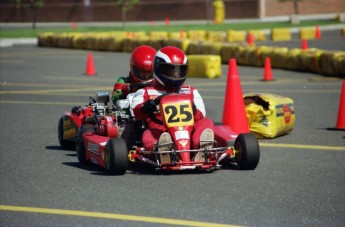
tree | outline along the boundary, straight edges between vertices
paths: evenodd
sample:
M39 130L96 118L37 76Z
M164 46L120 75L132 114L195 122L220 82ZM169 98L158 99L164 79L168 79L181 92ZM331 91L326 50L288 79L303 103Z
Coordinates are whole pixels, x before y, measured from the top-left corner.
M122 10L122 25L124 28L125 24L126 20L127 20L126 16L126 12L130 10L136 5L140 3L140 0L115 0L116 5L120 6Z
M292 2L294 7L294 14L297 14L295 15L299 14L298 3L298 2L302 2L306 0L276 0L279 2Z
M29 1L21 0L12 0L16 5L21 7L22 9L24 5L27 1L29 4L29 5L32 17L32 28L35 29L36 27L37 17L36 13L36 9L39 7L43 7L44 5L44 0L27 0Z

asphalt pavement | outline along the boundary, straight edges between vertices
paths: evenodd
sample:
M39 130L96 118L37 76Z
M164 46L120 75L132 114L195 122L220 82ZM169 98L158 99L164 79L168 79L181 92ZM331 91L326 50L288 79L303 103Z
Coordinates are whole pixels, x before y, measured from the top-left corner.
M342 79L335 77L276 69L272 70L274 81L262 82L263 68L257 67L238 66L243 93L262 92L287 96L294 100L296 121L293 131L286 135L274 139L260 140L261 159L255 171L241 171L233 165L211 173L190 172L166 173L162 174L144 166L131 167L124 176L109 176L103 169L90 165L82 165L78 162L75 151L60 148L57 137L57 123L64 111L70 111L72 106L85 105L96 91L111 91L116 78L128 75L130 53L102 52L92 51L97 76L85 76L87 55L91 51L56 48L45 48L32 45L16 45L0 49L0 118L1 122L0 137L0 226L186 226L335 226L344 226L345 222L345 131L334 129L337 120ZM187 83L196 87L203 96L208 117L217 122L221 122L228 65L222 65L222 77L213 79L199 78L188 78ZM344 37L322 37L317 43L320 48L337 48L344 45Z

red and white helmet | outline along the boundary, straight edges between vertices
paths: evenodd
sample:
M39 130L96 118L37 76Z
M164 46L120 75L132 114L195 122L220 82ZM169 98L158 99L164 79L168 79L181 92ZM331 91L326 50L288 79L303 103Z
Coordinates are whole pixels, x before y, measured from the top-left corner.
M178 90L185 83L188 66L187 63L187 58L184 52L178 48L172 46L168 46L164 47L157 52L154 59L153 67L154 73L154 77L160 84L164 86L169 90Z
M137 47L132 53L130 59L130 74L129 76L131 81L135 83L140 82L148 81L152 79L153 79L153 60L156 53L155 49L151 47L146 45L144 45Z

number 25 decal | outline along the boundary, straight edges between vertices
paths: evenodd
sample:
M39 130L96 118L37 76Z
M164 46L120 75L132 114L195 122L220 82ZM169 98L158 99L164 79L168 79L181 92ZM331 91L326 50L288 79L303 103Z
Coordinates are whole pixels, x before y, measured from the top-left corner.
M183 125L193 125L194 121L192 109L191 105L188 101L187 103L175 103L171 104L163 105L164 114L168 127L171 127Z

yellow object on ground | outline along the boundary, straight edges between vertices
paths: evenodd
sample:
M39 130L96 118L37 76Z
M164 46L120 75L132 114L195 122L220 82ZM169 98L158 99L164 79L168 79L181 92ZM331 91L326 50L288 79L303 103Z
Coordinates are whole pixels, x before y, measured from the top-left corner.
M229 42L241 42L245 41L245 31L238 31L232 30L228 30L227 33L227 37L226 41Z
M274 138L285 134L293 130L295 122L294 101L290 98L281 96L273 94L265 94L263 93L255 94L244 94L244 100L246 108L246 113L251 132L255 134L257 138Z
M301 27L300 32L299 34L301 39L315 39L315 28L302 28Z
M187 56L188 62L188 70L187 77L206 77L210 78L219 77L222 75L221 66L221 57L218 55L189 55Z
M290 29L286 28L275 28L271 30L271 39L274 41L287 41L291 40L291 34Z

